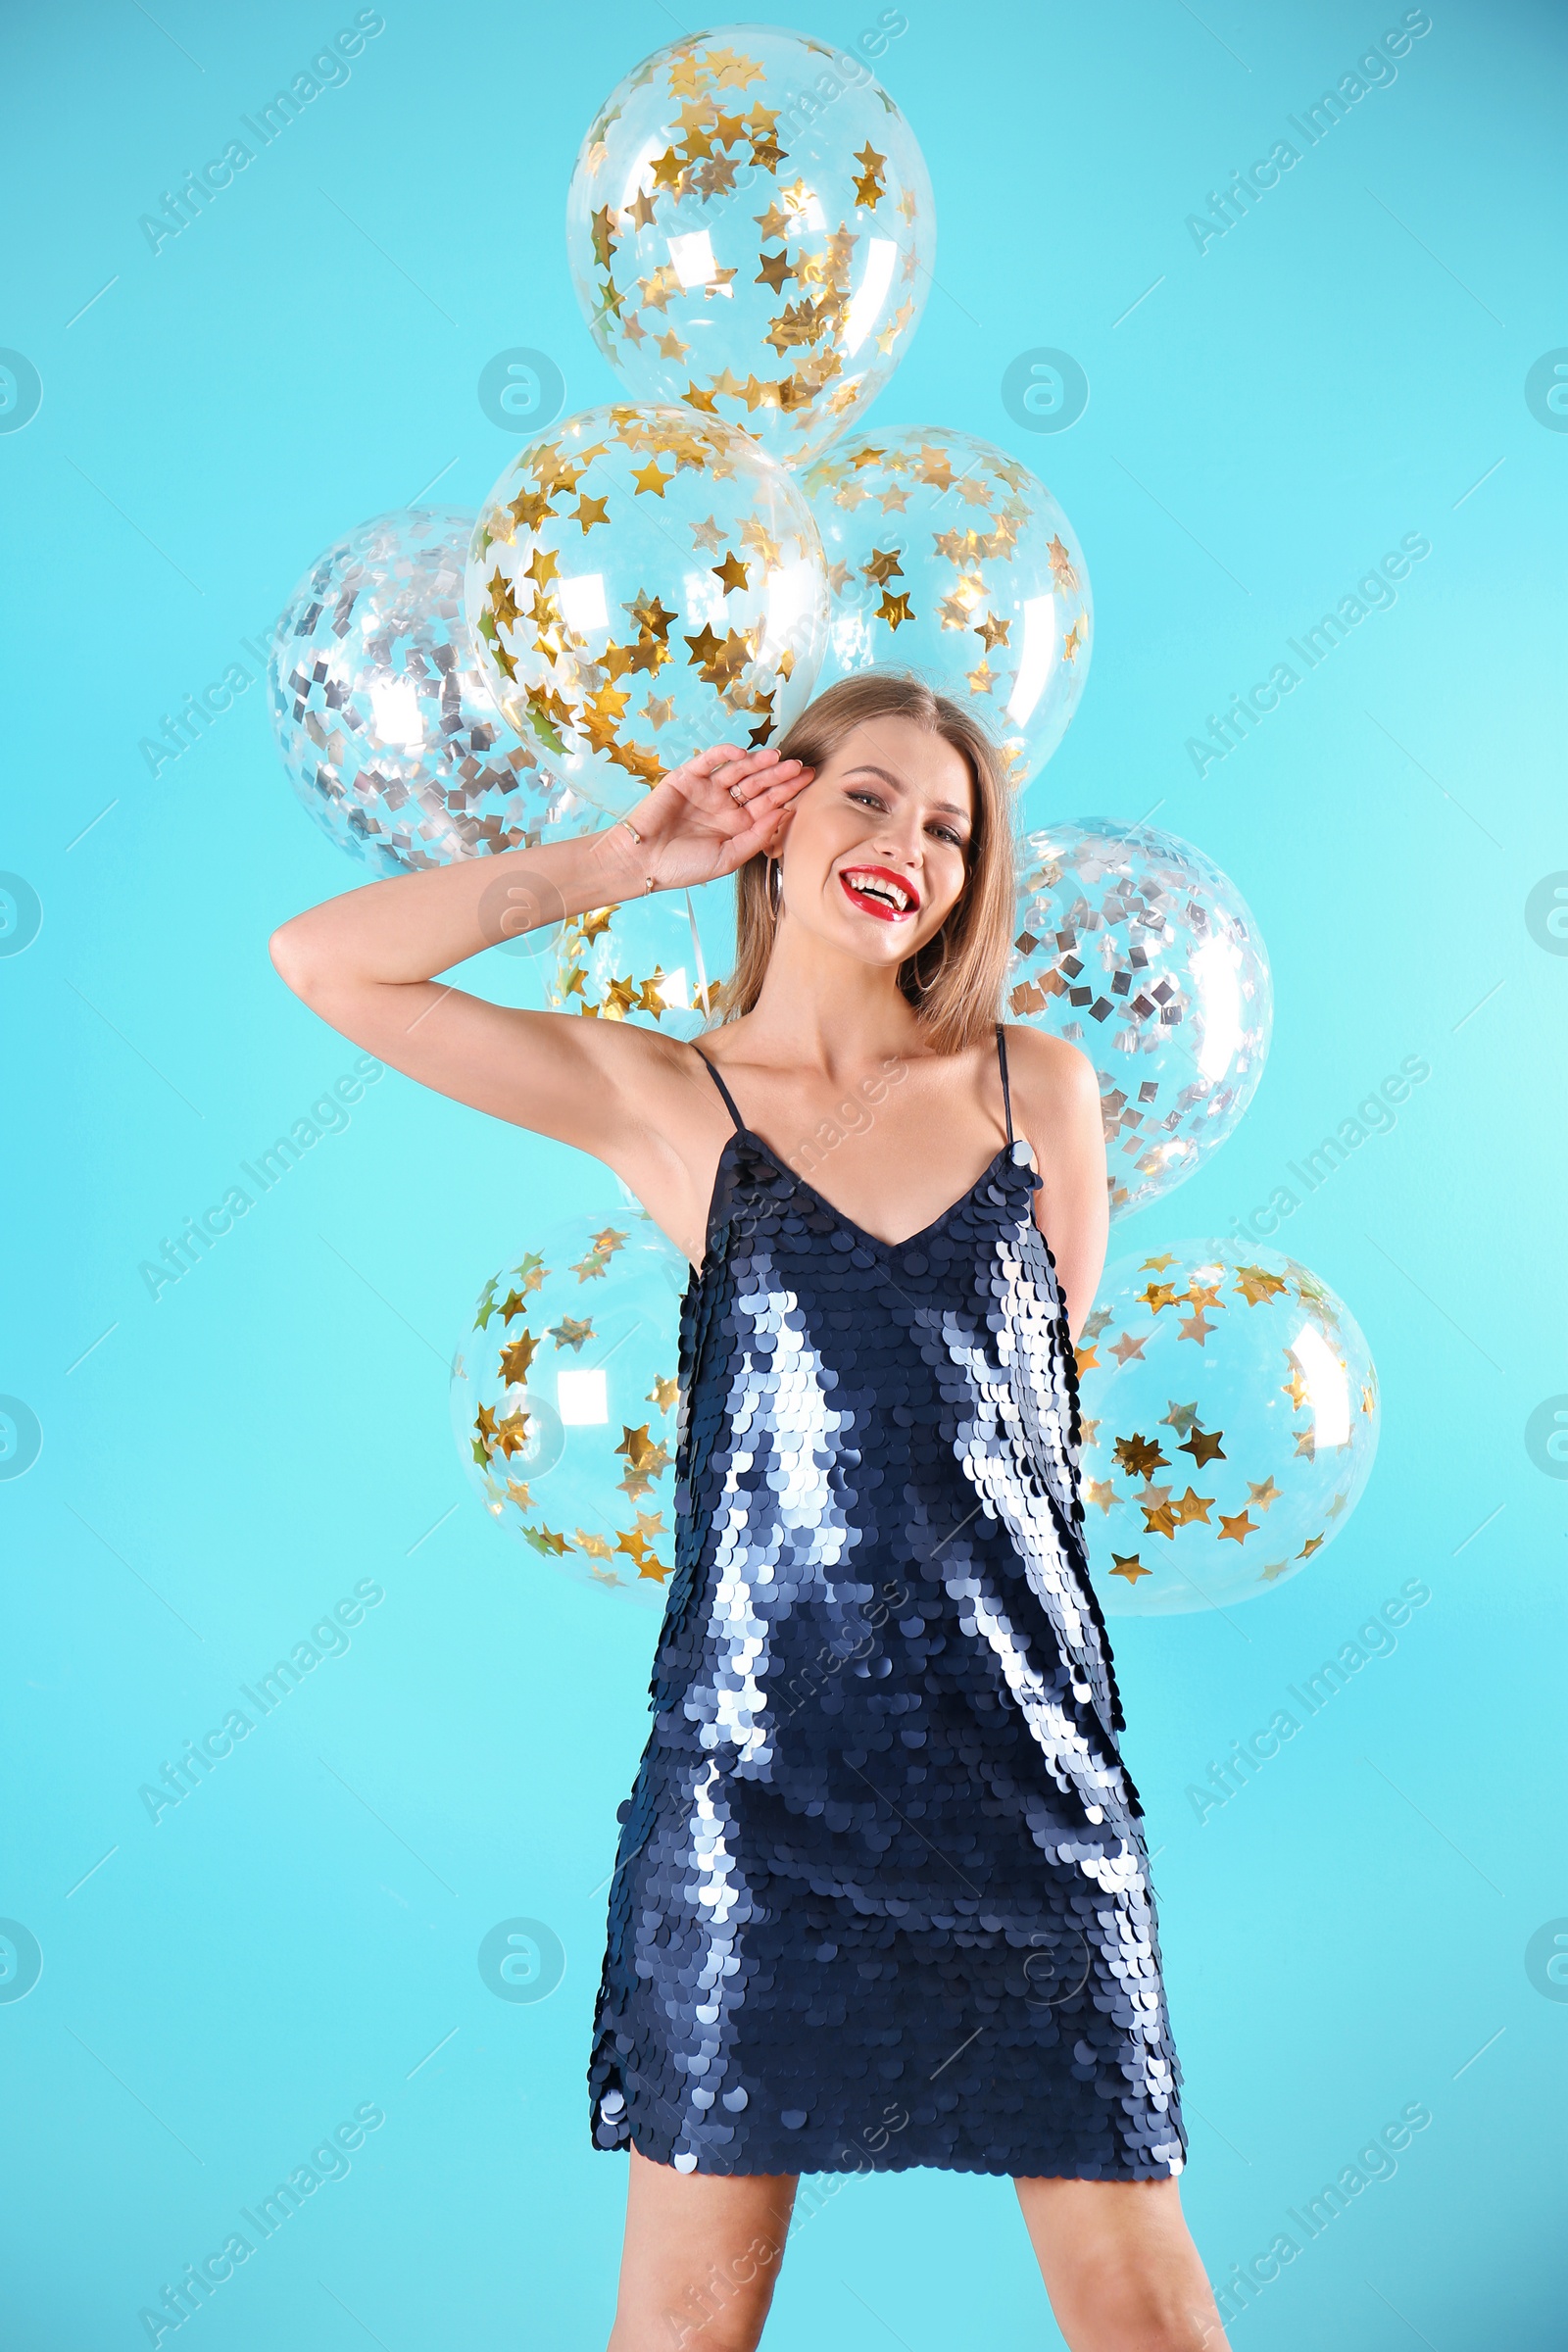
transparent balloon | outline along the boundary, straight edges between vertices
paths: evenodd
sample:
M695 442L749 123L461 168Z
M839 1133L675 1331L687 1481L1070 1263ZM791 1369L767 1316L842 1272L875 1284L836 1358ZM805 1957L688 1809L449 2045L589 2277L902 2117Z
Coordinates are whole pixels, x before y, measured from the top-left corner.
M1254 918L1230 878L1193 846L1146 825L1126 827L1098 816L1030 833L1022 845L1022 882L1005 997L1009 1018L1064 1038L1085 1052L1099 1074L1113 1219L1170 1192L1233 1132L1259 1084L1272 1031L1272 988L1267 955Z
M832 598L829 643L820 683L872 666L905 665L970 710L1003 747L1013 785L1021 789L1055 751L1081 698L1091 657L1092 596L1083 554L1069 521L1049 490L1004 450L973 436L936 425L857 432L801 471L821 535Z
M466 615L504 715L560 776L612 815L625 814L667 770L718 741L760 747L784 731L810 700L825 644L828 597L819 540L808 504L789 473L744 433L683 410L616 406L582 412L527 443L509 466L480 514L466 571Z
M813 456L853 423L889 378L909 345L925 302L935 256L935 213L927 169L908 123L860 60L784 28L751 24L694 33L651 55L613 90L581 145L567 197L567 253L578 301L599 347L633 399L677 403L744 428L790 465Z
M1345 1304L1307 1267L1276 1251L1225 1242L1196 1241L1122 1259L1107 1270L1077 1348L1085 1528L1095 1588L1111 1615L1164 1615L1225 1606L1266 1593L1301 1571L1346 1525L1370 1476L1379 1434L1378 1383L1367 1342Z
M548 1008L651 1026L688 1041L700 1034L719 1011L723 983L710 973L701 936L693 891L660 893L570 916L561 925L545 1000Z
M269 668L269 694L275 741L297 795L328 838L384 873L395 874L533 845L601 824L601 814L541 760L537 747L518 738L498 710L464 617L462 582L476 517L456 509L416 509L379 514L331 546L307 572L274 627Z
M487 1281L454 1358L450 1393L453 1430L465 1464L489 1512L525 1546L530 1564L555 1569L574 1580L661 1609L674 1558L674 1458L677 1433L680 1302L691 1268L642 1210L633 1206L612 1216L579 1213L550 1228L518 1260Z

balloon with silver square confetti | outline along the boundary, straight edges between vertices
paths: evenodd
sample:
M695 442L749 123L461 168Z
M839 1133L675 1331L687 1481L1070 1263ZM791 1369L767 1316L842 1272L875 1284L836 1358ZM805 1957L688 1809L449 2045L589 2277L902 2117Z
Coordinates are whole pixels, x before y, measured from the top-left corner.
M638 1602L662 1608L673 1559L681 1302L691 1268L643 1209L634 1204L613 1214L576 1214L556 1225L485 1286L452 1361L451 1419L460 1453L490 1513L524 1544L528 1561Z
M273 733L295 792L328 838L385 874L397 874L544 843L602 826L604 819L541 760L537 744L519 740L495 705L463 617L463 576L475 519L471 511L417 509L381 514L329 547L306 574L274 627L268 672Z
M1022 884L1004 1002L1009 1018L1061 1037L1084 1051L1099 1077L1113 1219L1171 1192L1234 1131L1259 1084L1271 1036L1272 993L1269 960L1255 920L1229 876L1190 844L1144 824L1127 827L1098 816L1033 831L1021 845Z
M1108 1615L1170 1615L1225 1606L1266 1593L1298 1574L1344 1529L1370 1477L1379 1435L1378 1382L1367 1341L1344 1302L1303 1263L1249 1242L1199 1240L1125 1258L1107 1268L1076 1349L1084 1524L1093 1579Z

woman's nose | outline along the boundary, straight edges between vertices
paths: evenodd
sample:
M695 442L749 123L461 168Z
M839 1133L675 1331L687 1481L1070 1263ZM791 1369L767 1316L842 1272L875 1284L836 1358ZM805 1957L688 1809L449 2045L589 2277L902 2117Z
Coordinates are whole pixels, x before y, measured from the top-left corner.
M920 817L916 811L900 809L888 812L883 825L878 830L878 846L888 854L911 864L919 864L923 849L923 836Z

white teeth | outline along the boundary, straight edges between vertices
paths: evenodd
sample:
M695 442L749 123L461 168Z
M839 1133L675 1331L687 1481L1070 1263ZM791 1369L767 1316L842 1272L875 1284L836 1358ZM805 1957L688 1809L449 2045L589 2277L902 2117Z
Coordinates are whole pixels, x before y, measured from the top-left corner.
M865 895L885 899L900 911L907 911L911 904L910 896L901 886L887 881L880 877L873 877L852 870L846 874L846 879Z

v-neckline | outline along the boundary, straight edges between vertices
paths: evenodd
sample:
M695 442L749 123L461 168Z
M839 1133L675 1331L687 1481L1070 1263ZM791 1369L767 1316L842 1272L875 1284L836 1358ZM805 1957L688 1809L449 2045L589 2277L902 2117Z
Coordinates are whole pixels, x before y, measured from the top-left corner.
M744 1140L759 1148L775 1166L811 1197L830 1215L868 1246L890 1254L915 1248L938 1232L995 1174L1000 1162L1013 1152L1014 1144L1004 1143L967 1190L946 1207L933 1221L905 1239L892 1243L865 1230L786 1163L757 1132L745 1126L737 1127L726 1141L717 1163L708 1224L710 1232L719 1180L731 1145ZM708 1259L705 1236L705 1266Z

